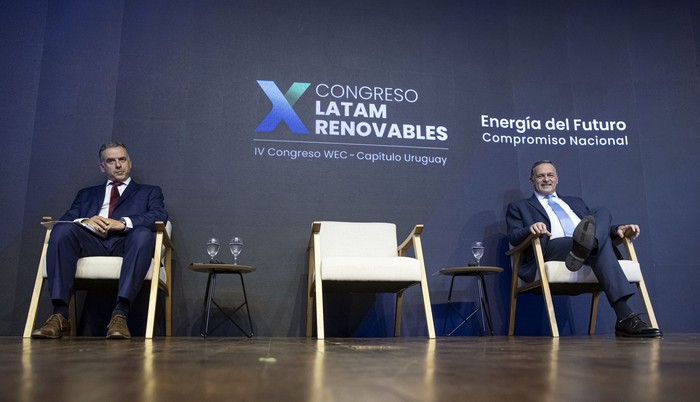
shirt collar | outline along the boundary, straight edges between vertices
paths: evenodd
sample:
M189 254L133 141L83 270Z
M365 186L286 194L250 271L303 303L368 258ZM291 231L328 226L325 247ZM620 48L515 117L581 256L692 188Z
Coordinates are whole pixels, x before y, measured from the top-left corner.
M122 181L123 185L128 186L131 181L131 176L124 181L123 182ZM111 185L113 181L112 180L108 180L106 183L106 186L110 186Z
M547 195L544 195L536 191L534 193L535 195L540 201L546 199ZM553 198L559 198L559 197L555 191L554 193L552 193Z

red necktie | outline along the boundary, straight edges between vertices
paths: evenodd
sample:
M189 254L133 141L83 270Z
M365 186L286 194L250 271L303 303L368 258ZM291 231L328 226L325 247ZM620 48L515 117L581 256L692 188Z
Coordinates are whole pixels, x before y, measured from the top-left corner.
M108 217L111 218L114 210L118 202L120 197L120 193L119 192L118 187L124 183L114 181L116 182L112 182L112 186L110 198Z

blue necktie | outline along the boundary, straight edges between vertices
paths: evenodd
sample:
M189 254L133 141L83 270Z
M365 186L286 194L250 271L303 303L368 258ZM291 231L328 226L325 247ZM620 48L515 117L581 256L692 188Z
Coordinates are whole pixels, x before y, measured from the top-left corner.
M572 220L561 206L552 199L553 195L551 194L546 196L549 205L557 216L563 229L565 237L572 237L575 227Z

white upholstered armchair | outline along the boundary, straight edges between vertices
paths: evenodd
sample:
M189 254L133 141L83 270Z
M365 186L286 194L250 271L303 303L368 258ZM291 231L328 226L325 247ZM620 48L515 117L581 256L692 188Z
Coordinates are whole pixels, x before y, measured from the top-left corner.
M329 222L313 222L309 247L308 295L307 314L307 337L312 335L314 311L315 304L317 339L324 339L324 318L323 293L327 291L378 293L396 293L396 306L394 326L394 335L399 337L403 292L410 287L420 283L429 338L435 338L430 299L420 240L423 225L417 225L403 243L397 244L396 225L388 223ZM415 258L406 256L406 252L410 247L414 248Z
M594 334L595 330L599 297L602 290L595 275L590 266L585 265L578 271L572 272L567 269L564 261L544 261L543 252L539 236L531 235L522 242L505 254L511 256L512 270L512 281L509 326L508 334L512 336L514 332L517 296L523 293L536 293L543 294L551 331L553 337L558 337L559 333L552 299L552 295L578 295L591 292L592 298L589 322L589 334ZM628 231L623 238L616 240L616 244L622 243L628 258L619 261L628 281L637 285L638 290L648 315L652 327L659 328L631 238L634 234ZM538 268L538 272L534 281L529 283L523 281L517 276L522 254L529 247L533 247Z
M149 287L149 301L145 336L148 340L153 337L158 290L163 291L165 298L165 330L166 336L171 336L171 280L172 245L170 238L172 225L170 221L166 223L156 222L156 244L151 266L145 278ZM84 280L118 280L120 276L122 257L112 256L93 256L80 258L77 263L76 280L76 287ZM29 338L35 324L38 305L44 282L47 276L45 262L47 249L52 227L48 224L39 263L23 337ZM72 336L74 335L77 325L75 302L73 297L70 304L70 315ZM157 266L158 280L152 281L154 266ZM43 221L48 223L53 220L49 217L44 217Z

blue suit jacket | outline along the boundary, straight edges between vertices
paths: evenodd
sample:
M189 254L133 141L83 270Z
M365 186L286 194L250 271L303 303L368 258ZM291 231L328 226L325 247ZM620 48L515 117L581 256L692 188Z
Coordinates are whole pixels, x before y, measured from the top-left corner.
M161 188L157 186L138 184L132 179L122 194L113 212L113 219L128 217L135 228L143 226L155 231L155 221L167 222L168 216L164 206L164 199ZM105 195L105 183L83 189L79 191L69 210L59 220L72 220L80 218L88 218L99 214Z
M551 233L551 224L547 213L534 193L530 198L514 202L508 205L506 216L508 239L511 245L516 246L526 239L530 235L529 227L536 222L544 222ZM537 269L533 248L529 248L523 254L523 259L518 274L524 280L529 282L534 280ZM580 197L560 196L580 218L590 214L590 210L586 204ZM549 239L549 236L541 236L540 239L543 249L546 250ZM614 234L617 225L613 225L610 230L611 235Z

